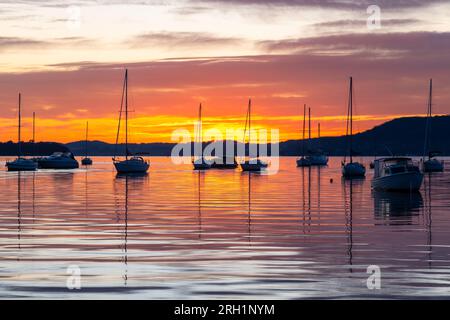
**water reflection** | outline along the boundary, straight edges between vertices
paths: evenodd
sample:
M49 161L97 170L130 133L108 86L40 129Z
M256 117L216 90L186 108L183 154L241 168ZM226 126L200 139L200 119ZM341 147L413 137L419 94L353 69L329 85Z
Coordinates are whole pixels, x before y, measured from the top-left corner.
M280 173L274 175L221 171L192 172L190 165L174 168L169 158L154 158L151 174L143 176L116 175L110 162L99 158L89 170L76 170L71 173L44 171L33 173L11 174L0 170L0 190L11 190L0 194L0 252L1 268L0 297L77 298L196 298L255 299L342 298L371 296L362 280L366 278L365 267L373 264L380 265L387 276L382 289L376 296L399 297L414 296L443 297L448 295L450 253L448 229L450 225L450 194L448 173L427 177L421 194L407 194L372 192L369 180L341 180L340 159L331 158L329 166L320 168L297 168L292 166L292 158L280 159ZM66 293L64 273L69 264L80 265L84 274L83 283L90 291Z
M372 194L374 201L374 214L376 219L384 221L388 224L396 225L413 224L412 216L419 214L420 210L423 206L423 201L422 194L419 192L404 193L406 192L392 192L373 190Z

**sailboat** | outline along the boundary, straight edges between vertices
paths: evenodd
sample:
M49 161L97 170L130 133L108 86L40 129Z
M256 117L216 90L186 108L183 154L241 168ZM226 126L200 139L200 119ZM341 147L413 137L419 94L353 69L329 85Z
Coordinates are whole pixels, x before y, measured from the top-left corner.
M312 153L307 157L309 161L311 166L326 166L328 163L328 158L323 152L320 148L318 149L310 152ZM318 125L318 140L320 144L320 122Z
M121 107L120 111L116 141L116 150L118 144L123 106L125 103L125 160L120 160L116 158L115 154L113 158L113 163L116 169L119 174L138 173L145 173L148 171L150 164L141 157L135 156L130 156L128 148L128 69L126 69L122 93Z
M203 141L202 120L202 105L200 102L199 109L199 118L198 122L197 133L194 137L200 141L196 141L193 143L198 143L200 147L200 157L196 158L197 154L194 154L194 157L192 162L195 170L203 170L211 168L211 164L204 158L203 153Z
M267 168L268 164L265 162L261 160L257 157L256 159L250 159L241 163L240 164L241 169L244 171L260 171L263 169ZM246 133L245 135L247 128L247 123L248 125L248 136L249 140L248 142L250 148L251 138L251 99L249 99L248 106L246 123L244 133L244 144L245 146Z
M430 144L430 130L432 118L432 79L430 79L429 93L428 104L427 116L426 127L425 140L424 153L422 161L422 168L424 172L444 172L444 167L443 163L435 158L439 153L437 152L433 152L429 150ZM428 159L426 160L427 152L428 154Z
M343 176L347 178L358 177L364 177L366 172L365 166L358 162L353 162L353 79L354 78L350 77L350 81L349 98L348 107L347 130L347 135L349 142L349 150L350 162L346 164L346 158L342 163L342 172Z
M37 168L37 163L33 161L28 159L22 158L21 132L21 94L19 93L18 116L18 150L17 159L13 161L9 162L6 163L6 168L7 166L8 171L35 171Z
M305 141L305 136L306 116L306 103L304 106L303 129L301 130L303 131L302 138L302 149L301 147L302 156L296 160L297 166L298 167L306 167L310 166L310 161L305 156L305 145L304 147Z
M86 126L86 131L85 148L85 157L81 160L82 165L92 165L93 162L91 158L88 157L88 132L89 124L87 121Z

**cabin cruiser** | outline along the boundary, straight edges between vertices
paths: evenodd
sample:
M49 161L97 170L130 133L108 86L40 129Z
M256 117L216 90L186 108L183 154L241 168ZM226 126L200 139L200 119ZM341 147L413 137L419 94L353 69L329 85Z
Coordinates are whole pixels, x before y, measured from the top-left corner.
M391 157L389 158L384 158L375 160L374 175L372 182L372 188L376 190L407 191L416 191L420 189L423 181L423 175L420 171L419 167L413 163L412 159L407 157Z
M145 173L148 171L150 164L141 157L133 156L133 157L126 159L122 161L115 159L113 159L113 163L118 173L124 174L131 173Z
M66 152L64 153L60 152L56 152L49 156L38 159L38 164L39 168L46 169L74 169L79 168L79 164L71 152Z
M29 159L21 158L17 158L16 160L5 163L8 170L9 171L35 171L37 168L37 163Z
M250 159L250 160L240 163L240 166L243 171L260 171L268 167L268 163L263 161L259 159Z

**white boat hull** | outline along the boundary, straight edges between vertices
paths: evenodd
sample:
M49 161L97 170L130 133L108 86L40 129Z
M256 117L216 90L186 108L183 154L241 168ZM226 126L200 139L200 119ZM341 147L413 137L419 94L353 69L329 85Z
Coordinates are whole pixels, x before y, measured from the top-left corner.
M16 160L9 162L6 163L6 168L7 166L8 171L35 171L37 168L37 163L31 160L25 159L16 159Z
M401 173L372 179L372 188L376 190L397 191L418 191L421 187L423 180L423 174L419 172L407 172L405 173Z
M350 163L343 166L342 169L342 173L344 177L349 177L347 178L356 177L364 177L366 172L366 171L365 167L361 164L356 162L352 163Z
M435 159L431 159L424 162L423 163L423 168L422 168L424 172L442 172L444 171L444 167L443 163Z
M122 161L118 161L114 162L114 165L118 173L126 174L129 173L143 173L147 172L149 168L149 164L148 163L144 161L134 160L126 160Z

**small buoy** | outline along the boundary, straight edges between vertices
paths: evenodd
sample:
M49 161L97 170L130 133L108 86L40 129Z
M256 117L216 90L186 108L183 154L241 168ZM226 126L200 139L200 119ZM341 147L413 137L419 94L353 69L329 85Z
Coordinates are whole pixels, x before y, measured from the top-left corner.
M330 182L331 183L333 183L333 179L331 177Z

